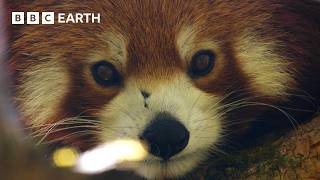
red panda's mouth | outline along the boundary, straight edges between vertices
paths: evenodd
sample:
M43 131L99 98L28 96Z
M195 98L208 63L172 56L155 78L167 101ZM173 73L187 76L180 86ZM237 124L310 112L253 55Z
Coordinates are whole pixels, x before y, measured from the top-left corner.
M196 156L197 152L193 151L194 152L190 152L176 157L171 158L167 160L157 159L147 159L142 162L148 165L154 165L167 166L171 164L176 164L183 163L183 162L188 160L188 158Z
M165 161L158 159L148 159L140 163L136 169L135 170L136 172L144 177L152 179L161 177L164 178L175 178L184 177L187 173L192 172L204 159L205 161L205 154L207 153L199 152L196 150L179 156L170 158L169 160Z

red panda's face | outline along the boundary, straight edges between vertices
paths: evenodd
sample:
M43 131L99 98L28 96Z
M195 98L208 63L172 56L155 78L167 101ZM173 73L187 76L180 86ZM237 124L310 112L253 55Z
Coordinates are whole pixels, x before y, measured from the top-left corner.
M12 44L12 65L15 69L17 86L16 95L17 102L29 125L37 129L51 123L64 126L64 130L44 128L48 137L52 134L61 141L72 143L73 138L78 140L89 133L91 137L79 142L82 144L101 143L122 138L142 139L150 145L150 155L136 170L141 175L149 178L181 176L194 168L213 151L232 122L247 118L242 107L251 106L247 101L272 103L277 99L285 99L288 87L294 88L295 82L290 74L288 61L282 58L278 50L282 46L274 39L278 36L268 23L272 7L266 7L263 2L244 2L242 8L230 1L116 1L98 1L46 3L39 2L25 7L24 11L44 11L48 9L58 12L89 12L101 13L101 24L65 24L30 26L24 26L19 29L17 39ZM238 119L226 120L232 115ZM251 110L251 114L256 114L255 110ZM239 114L233 111L238 108Z

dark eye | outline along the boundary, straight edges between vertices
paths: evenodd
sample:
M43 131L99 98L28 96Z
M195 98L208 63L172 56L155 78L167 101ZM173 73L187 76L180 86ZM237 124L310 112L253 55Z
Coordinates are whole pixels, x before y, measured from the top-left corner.
M121 76L114 66L110 63L106 61L100 61L92 66L91 71L92 75L96 82L102 86L111 86L120 84L122 78L121 77Z
M208 50L203 50L199 51L195 54L194 54L192 58L190 70L191 76L195 77L199 76L203 76L208 74L213 68L215 63L215 55L212 51Z

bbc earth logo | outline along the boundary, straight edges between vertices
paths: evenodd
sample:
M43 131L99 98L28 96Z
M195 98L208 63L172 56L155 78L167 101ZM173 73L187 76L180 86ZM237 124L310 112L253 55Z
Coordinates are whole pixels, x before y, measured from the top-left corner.
M65 13L45 12L12 12L12 24L15 25L21 25L26 24L30 25L43 24L77 24L82 23L80 24L87 23L85 24L94 23L99 23L101 22L101 18L100 13Z

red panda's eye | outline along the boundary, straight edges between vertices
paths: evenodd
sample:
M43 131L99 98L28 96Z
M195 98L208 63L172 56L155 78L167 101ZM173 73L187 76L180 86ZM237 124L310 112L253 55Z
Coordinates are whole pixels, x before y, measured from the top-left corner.
M193 77L203 76L208 74L213 68L215 63L215 55L212 51L208 50L201 50L194 54L191 61L190 74Z
M103 86L107 86L118 85L121 81L121 76L114 66L110 63L106 61L100 61L92 66L91 71L92 75L94 79L99 85Z

